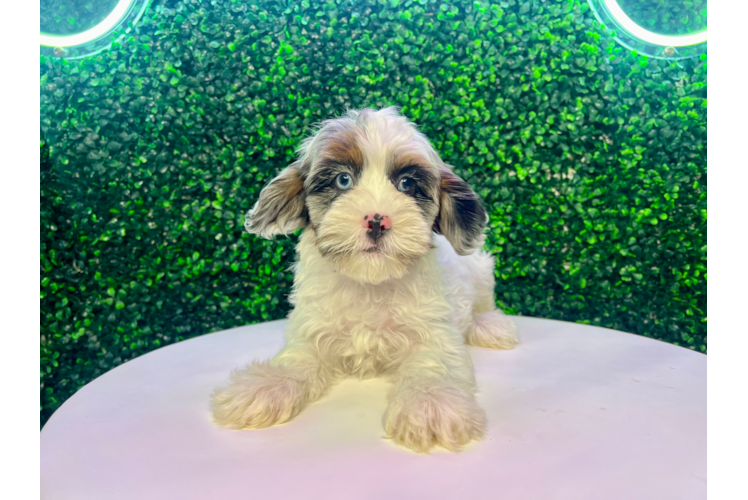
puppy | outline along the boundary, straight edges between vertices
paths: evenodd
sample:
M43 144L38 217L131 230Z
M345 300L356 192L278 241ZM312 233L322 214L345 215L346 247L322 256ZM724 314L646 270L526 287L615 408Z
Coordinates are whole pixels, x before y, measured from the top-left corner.
M424 135L395 108L350 110L344 116L326 121L299 147L298 158L263 189L255 206L247 214L245 229L266 238L303 229L297 249L298 256L284 348L270 361L254 362L232 374L228 385L215 391L211 400L215 423L238 429L261 428L283 423L297 415L307 403L317 400L334 383L347 375L367 378L383 375L393 382L383 423L388 437L398 444L417 452L427 452L436 445L457 452L470 441L482 437L486 423L485 414L475 401L476 386L471 359L464 344L510 350L517 342L514 323L495 307L494 295L494 260L482 250L487 214L475 192L444 163Z

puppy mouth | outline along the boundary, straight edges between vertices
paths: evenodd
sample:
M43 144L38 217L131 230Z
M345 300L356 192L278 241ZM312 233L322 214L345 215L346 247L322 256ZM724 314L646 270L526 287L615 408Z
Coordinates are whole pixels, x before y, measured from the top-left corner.
M381 249L377 246L375 245L370 247L363 250L364 253L371 254L381 254L383 253Z

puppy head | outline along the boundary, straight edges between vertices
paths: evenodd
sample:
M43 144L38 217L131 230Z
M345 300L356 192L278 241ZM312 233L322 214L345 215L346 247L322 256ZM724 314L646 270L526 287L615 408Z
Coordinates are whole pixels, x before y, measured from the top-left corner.
M256 205L248 212L245 225L248 232L268 237L278 234L287 234L303 227L314 230L315 244L322 255L332 263L339 272L360 281L373 284L402 277L411 264L432 247L432 230L444 235L459 254L468 254L483 243L482 233L487 217L476 193L443 162L425 137L393 107L379 110L349 111L342 117L326 121L300 147L297 161L283 171L263 189Z

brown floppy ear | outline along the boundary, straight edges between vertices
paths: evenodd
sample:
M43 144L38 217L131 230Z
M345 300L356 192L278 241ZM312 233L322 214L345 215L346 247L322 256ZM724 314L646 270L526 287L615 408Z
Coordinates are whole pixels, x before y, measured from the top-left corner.
M302 177L300 175L298 165L293 164L284 170L261 190L259 199L253 208L246 213L245 228L249 233L256 234L266 238L279 234L287 235L305 226L308 222L308 217L305 205L305 196Z
M485 238L483 234L488 216L478 196L467 183L446 167L442 167L440 171L441 175L440 190L440 210L435 222L434 229L437 233L442 234L449 240L456 252L460 255L467 255L483 245Z

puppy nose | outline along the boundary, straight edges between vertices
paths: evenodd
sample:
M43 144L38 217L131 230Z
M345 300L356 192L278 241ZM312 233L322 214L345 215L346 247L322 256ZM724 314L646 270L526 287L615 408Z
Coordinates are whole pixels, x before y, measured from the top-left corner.
M364 216L362 224L364 228L368 229L367 234L373 241L377 241L381 237L383 233L391 228L391 221L389 217L381 215L378 213L371 213Z

